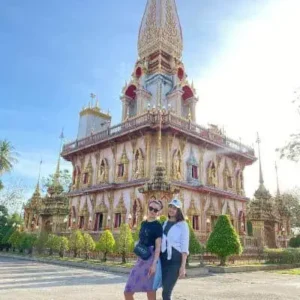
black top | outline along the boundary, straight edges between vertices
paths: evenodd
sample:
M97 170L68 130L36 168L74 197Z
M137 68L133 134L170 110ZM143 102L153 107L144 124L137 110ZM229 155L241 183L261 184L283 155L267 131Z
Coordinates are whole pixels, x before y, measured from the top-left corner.
M142 222L140 231L139 235L139 239L141 243L148 247L153 246L155 247L155 242L157 238L162 238L162 233L163 235L162 229L162 225L157 221L147 222L149 221L145 221L143 222Z
M169 230L170 230L172 226L176 224L176 222L167 221L166 225L163 231L163 232L167 237Z

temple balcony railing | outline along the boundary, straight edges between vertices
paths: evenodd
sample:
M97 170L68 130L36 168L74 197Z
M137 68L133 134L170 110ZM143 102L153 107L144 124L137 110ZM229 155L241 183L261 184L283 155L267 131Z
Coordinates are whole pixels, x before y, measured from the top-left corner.
M188 135L193 135L195 138L200 139L215 146L224 148L224 154L227 152L236 152L245 155L254 161L255 159L254 149L230 138L222 134L211 128L206 128L191 121L177 116L171 113L163 113L161 116L163 129L170 127L183 132ZM131 118L120 124L111 127L105 130L91 135L87 137L64 145L63 147L62 156L64 157L81 150L98 144L137 130L145 128L153 128L157 127L160 121L160 115L156 112L150 111L137 117Z

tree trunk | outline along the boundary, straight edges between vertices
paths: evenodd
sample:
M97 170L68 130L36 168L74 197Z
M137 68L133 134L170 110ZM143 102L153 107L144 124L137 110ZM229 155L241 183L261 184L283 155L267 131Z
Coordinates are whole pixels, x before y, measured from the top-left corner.
M75 248L74 253L74 258L78 257L77 256L77 250Z
M220 257L220 266L226 266L226 257Z
M200 256L200 267L204 267L204 257L202 253Z
M122 254L122 264L125 264L126 262L126 254L124 251Z
M86 252L85 259L88 260L89 258L89 252Z
M107 252L104 252L103 255L103 262L106 262L107 260Z
M49 256L52 256L53 254L53 249L51 247L49 250Z
M64 251L62 250L59 251L59 255L62 259L64 256Z

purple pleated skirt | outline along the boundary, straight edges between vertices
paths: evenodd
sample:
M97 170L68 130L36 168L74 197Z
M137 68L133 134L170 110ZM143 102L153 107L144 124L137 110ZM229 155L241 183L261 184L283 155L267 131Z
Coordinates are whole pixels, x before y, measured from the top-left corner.
M147 292L154 291L153 285L154 283L154 275L149 278L148 277L148 273L154 259L154 254L153 247L150 248L152 254L150 258L146 261L139 258L138 259L130 274L127 282L125 288L125 292L139 293L140 292Z

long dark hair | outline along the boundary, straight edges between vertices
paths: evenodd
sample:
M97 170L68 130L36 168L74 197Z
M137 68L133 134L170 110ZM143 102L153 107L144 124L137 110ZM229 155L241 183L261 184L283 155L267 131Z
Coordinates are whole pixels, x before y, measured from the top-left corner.
M185 221L185 217L184 217L182 209L178 208L176 208L177 210L175 218L176 219L176 223L183 221ZM168 214L168 218L170 219L170 217Z

